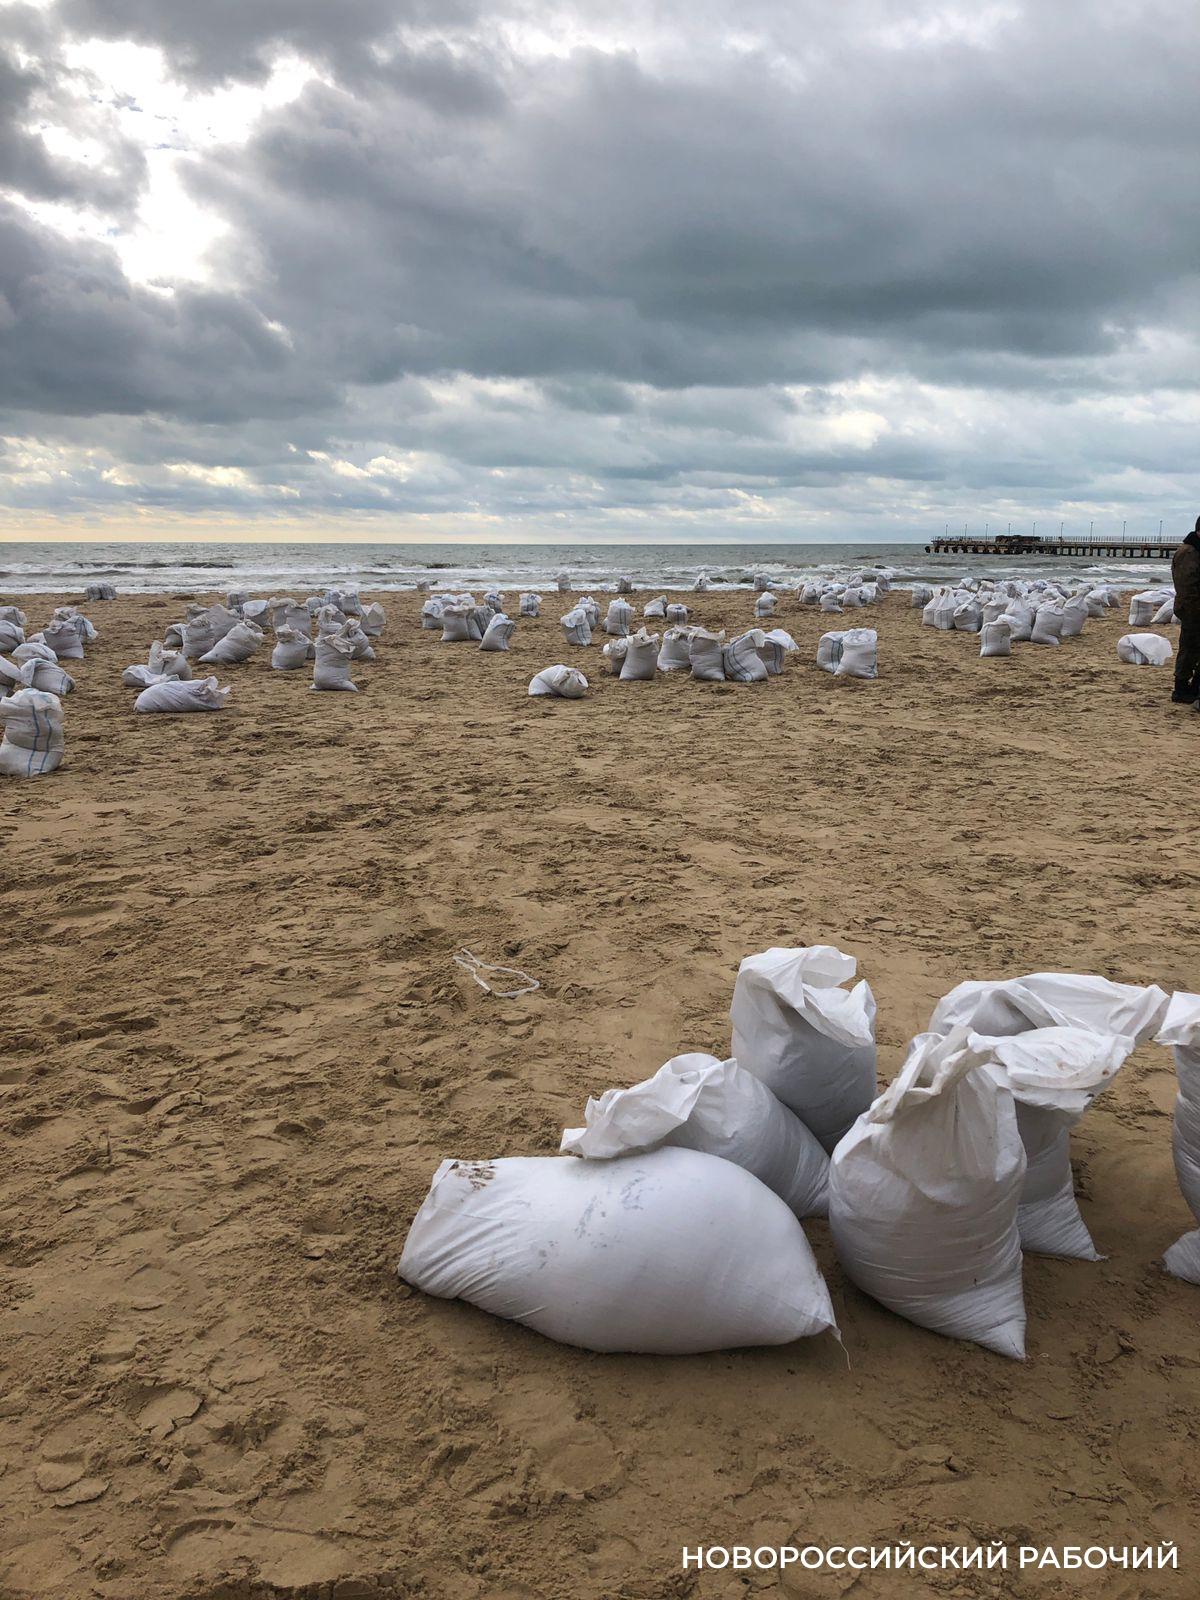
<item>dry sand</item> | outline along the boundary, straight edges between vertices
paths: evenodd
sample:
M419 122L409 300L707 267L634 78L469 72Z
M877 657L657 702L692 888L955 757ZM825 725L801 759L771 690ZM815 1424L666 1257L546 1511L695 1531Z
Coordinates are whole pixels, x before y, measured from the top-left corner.
M118 675L184 606L166 597L92 606L100 632L66 705L67 761L53 778L4 784L3 1178L0 1347L1 1593L8 1598L424 1595L433 1600L741 1595L742 1578L679 1572L684 1543L1179 1544L1182 1574L799 1575L750 1583L786 1595L1197 1593L1198 1290L1165 1277L1157 1258L1189 1222L1170 1169L1171 1055L1144 1046L1075 1138L1078 1185L1104 1264L1026 1258L1030 1359L1023 1366L906 1325L845 1284L821 1223L807 1228L831 1283L851 1366L831 1340L688 1359L595 1357L400 1285L393 1267L438 1159L552 1151L590 1092L642 1078L679 1050L727 1050L727 1005L739 958L767 945L830 941L856 954L878 997L882 1074L890 1078L935 998L960 979L1059 967L1184 988L1197 986L1196 755L1200 717L1167 703L1169 673L1116 662L1117 612L1063 647L980 662L975 638L923 629L902 596L849 621L880 627L882 678L836 682L811 665L817 636L833 620L786 601L778 616L802 647L783 677L763 686L616 682L601 674L599 650L563 646L554 595L505 656L446 646L416 626L417 597L384 595L390 625L359 696L309 693L307 674L271 673L267 655L219 674L235 691L225 714L136 717ZM490 999L451 960L460 945L538 976L542 990L512 1003ZM562 659L585 667L594 691L581 703L527 699L532 671ZM696 620L738 631L751 624L751 597L697 597Z

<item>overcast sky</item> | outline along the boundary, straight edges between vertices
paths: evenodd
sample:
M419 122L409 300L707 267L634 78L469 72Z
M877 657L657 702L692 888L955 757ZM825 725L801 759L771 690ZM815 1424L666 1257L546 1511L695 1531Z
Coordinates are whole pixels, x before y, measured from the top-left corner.
M908 0L676 0L564 4L447 0L64 0L0 6L0 498L7 537L663 539L923 539L951 525L1097 528L1177 531L1200 511L1200 9L1193 0L1062 0L944 5Z

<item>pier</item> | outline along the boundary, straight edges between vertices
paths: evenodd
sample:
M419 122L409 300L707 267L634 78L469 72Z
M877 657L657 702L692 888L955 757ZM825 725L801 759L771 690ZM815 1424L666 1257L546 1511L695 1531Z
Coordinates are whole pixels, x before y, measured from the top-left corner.
M1176 538L1086 536L1043 537L1030 535L1003 535L987 538L963 535L935 538L925 546L926 553L935 554L1060 557L1075 557L1170 560L1179 543Z

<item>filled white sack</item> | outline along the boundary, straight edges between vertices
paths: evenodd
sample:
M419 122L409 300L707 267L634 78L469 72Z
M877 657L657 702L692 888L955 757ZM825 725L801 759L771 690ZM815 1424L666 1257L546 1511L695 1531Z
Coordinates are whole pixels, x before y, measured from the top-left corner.
M628 638L614 638L605 643L601 649L602 663L611 676L619 676L628 647Z
M910 594L910 609L923 609L933 597L934 591L930 585L918 582L913 584Z
M11 651L11 659L18 664L30 659L42 659L54 665L57 661L57 655L50 646L41 640L24 640Z
M1169 662L1173 654L1173 649L1169 641L1157 635L1146 633L1132 633L1122 636L1117 643L1117 654L1119 659L1126 664L1161 666Z
M351 646L351 660L372 662L377 658L369 638L362 628L357 618L350 616L339 631L339 636Z
M956 607L953 614L953 625L955 630L973 633L977 633L982 625L983 615L982 608L976 600L969 600Z
M760 629L754 629L729 642L723 647L722 662L725 678L730 681L745 683L766 681L769 676L767 666L760 653L760 645L765 644L765 633Z
M1076 1202L1070 1156L1070 1132L1099 1093L1109 1085L1136 1044L1132 1038L1075 1027L1046 1027L1011 1036L988 1038L972 1031L970 1045L989 1055L987 1070L1014 1095L1018 1128L1028 1159L1017 1220L1023 1250L1037 1253L1093 1261L1100 1259Z
M432 597L423 602L421 614L421 627L423 631L435 631L443 627L442 620L444 608L444 602Z
M581 606L577 606L559 619L564 632L565 642L570 645L579 646L586 646L591 643L592 631L587 611Z
M25 643L25 632L21 626L13 622L0 618L0 654L13 651ZM45 648L53 648L50 644Z
M1009 619L1011 627L1011 635L1013 643L1030 641L1035 619L1035 611L1030 605L1018 599L1010 600L1004 615Z
M509 642L517 624L501 612L494 615L485 630L479 648L485 652L508 652Z
M980 630L980 658L1011 656L1012 623L1007 616L1002 615L995 620L984 622Z
M690 639L691 631L685 628L667 628L663 634L657 665L659 672L690 669Z
M1198 1224L1200 1220L1200 995L1178 991L1172 997L1156 1041L1172 1047L1177 1077L1177 1091L1174 1108L1172 1143L1175 1171L1182 1195ZM1164 1253L1164 1264L1171 1275L1200 1286L1200 1231L1192 1231L1185 1234Z
M231 691L227 688L220 688L216 676L203 679L187 680L167 678L150 685L139 694L134 703L135 713L182 713L220 711L225 708Z
M1175 600L1173 591L1155 613L1152 621L1152 625L1168 625L1179 622L1174 610Z
M444 606L440 614L442 630L441 642L471 642L471 622L473 614L473 607L465 605L452 603Z
M864 679L874 679L878 678L877 655L877 630L866 628L852 628L844 631L841 636L841 649L833 669L834 675Z
M237 664L252 658L264 638L264 631L253 623L242 621L236 624L208 651L199 658L200 664Z
M590 628L593 632L600 626L601 611L598 603L591 595L584 595L579 602L579 606L586 614Z
M690 613L689 608L681 602L672 602L666 606L665 615L665 620L673 626L681 627L687 624Z
M613 644L620 642L627 644L621 660L619 678L623 682L653 680L656 674L657 662L660 646L660 635L652 634L642 627L623 641L614 640Z
M54 771L61 763L64 746L62 705L56 694L31 687L23 687L0 700L0 720L3 724L3 736L0 740L0 774L24 778L40 777Z
M1062 614L1055 605L1045 604L1037 607L1030 635L1030 642L1041 645L1056 646L1061 644L1063 621Z
M564 572L559 572L556 577L556 584L558 592L568 592L570 588L570 577L568 573Z
M1010 1036L1036 1028L1077 1027L1097 1033L1124 1035L1142 1043L1159 1028L1170 997L1156 985L1142 986L1119 984L1098 976L1066 973L1037 973L1007 980L970 980L959 984L936 1004L930 1020L930 1031L946 1034L957 1026L967 1026L983 1036Z
M689 662L692 678L702 681L725 681L724 654L725 635L723 630L717 633L698 627L691 630L688 644Z
M617 593L621 595L626 595L633 592L634 586L632 578L628 576L622 576L617 579L616 586Z
M762 634L762 642L756 647L769 675L782 675L786 655L798 652L798 647L790 634L782 628L776 628Z
M642 614L644 619L665 619L667 603L665 594L649 601L643 608Z
M588 681L582 672L561 663L544 669L535 675L529 685L528 696L550 696L574 699L583 698L588 688Z
M876 1092L875 1000L865 979L849 991L839 986L855 978L857 960L828 945L792 948L773 947L741 961L731 1002L732 1052L739 1065L763 1081L781 1101L796 1113L827 1151L831 1151L856 1118L871 1104Z
M1087 600L1077 597L1064 602L1061 613L1061 638L1065 639L1078 636L1082 634L1088 615Z
M828 1155L810 1131L762 1082L732 1059L725 1061L697 1051L675 1057L650 1078L627 1089L611 1089L586 1104L584 1127L564 1130L560 1148L564 1152L594 1159L644 1152L664 1144L697 1150L732 1162L750 1172L775 1193L800 1217L828 1215Z
M770 590L758 595L755 605L755 618L762 618L772 616L776 608L777 602L776 596Z
M485 592L484 603L492 610L493 614L507 614L503 593L494 587Z
M523 1323L553 1340L595 1351L682 1355L729 1348L781 1344L836 1328L830 1298L798 1219L763 1183L733 1163L692 1150L668 1147L603 1162L540 1157L442 1162L409 1232L398 1268L401 1278L428 1294L467 1300L485 1311Z
M618 598L610 602L604 622L604 632L615 637L626 637L630 631L633 619L633 608L626 600Z
M41 632L40 639L52 649L59 660L84 660L84 641L79 629L70 620L56 615Z
M830 673L836 673L843 649L844 633L840 631L832 631L822 634L818 642L815 660L820 669Z
M360 623L363 632L370 638L378 638L384 630L386 623L386 616L383 606L378 602L371 602L363 608Z
M987 1057L969 1047L964 1029L950 1035L924 1034L913 1039L902 1071L838 1145L831 1158L829 1192L831 1234L840 1263L860 1289L908 1320L949 1337L971 1340L1011 1358L1023 1359L1025 1327L1021 1250L1017 1219L1026 1162L1011 1093L980 1067Z
M275 640L270 665L273 670L300 670L307 664L310 641L308 635L295 630L286 624L276 629Z
M0 655L0 695L16 692L22 689L33 689L62 698L74 689L74 681L56 661L34 655L21 660L8 660Z
M529 618L538 618L540 610L540 594L527 592L520 595L519 604L519 616Z
M1131 595L1128 622L1131 627L1145 627L1153 623L1154 617L1161 604L1161 596L1152 591Z
M339 634L326 634L316 639L313 681L310 688L319 691L343 691L358 692L358 687L352 680L353 646Z

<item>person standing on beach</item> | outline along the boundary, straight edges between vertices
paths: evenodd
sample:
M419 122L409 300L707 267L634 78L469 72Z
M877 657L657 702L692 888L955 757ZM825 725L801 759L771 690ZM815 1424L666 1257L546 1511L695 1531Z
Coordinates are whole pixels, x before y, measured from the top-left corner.
M1180 622L1180 634L1176 658L1175 685L1172 700L1178 703L1189 702L1196 703L1200 698L1200 516L1193 531L1186 536L1174 554L1172 561L1172 575L1175 591L1174 611Z

